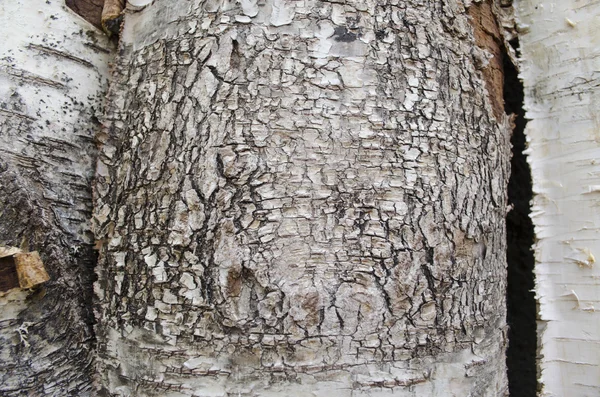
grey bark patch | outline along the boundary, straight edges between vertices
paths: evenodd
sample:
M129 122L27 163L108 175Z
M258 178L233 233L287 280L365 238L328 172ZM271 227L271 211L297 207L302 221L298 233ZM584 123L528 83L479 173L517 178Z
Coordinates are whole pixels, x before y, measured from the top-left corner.
M339 42L351 42L357 40L357 38L360 38L358 34L348 30L346 27L336 27L334 30L334 39Z

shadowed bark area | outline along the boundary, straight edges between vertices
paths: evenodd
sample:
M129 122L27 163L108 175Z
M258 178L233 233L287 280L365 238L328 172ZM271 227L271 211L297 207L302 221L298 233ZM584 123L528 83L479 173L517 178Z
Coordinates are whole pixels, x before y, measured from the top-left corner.
M11 289L19 287L19 281L16 269L16 265L12 257L4 257L0 259L0 292L6 292Z
M107 394L162 396L223 395L411 396L424 395L498 396L505 393L505 226L509 149L508 119L502 112L496 117L482 71L485 67L462 1L440 2L364 0L339 3L268 1L261 8L253 3L158 1L137 13L127 13L111 90L101 157L97 169L95 224L101 256L96 287L101 384Z
M105 1L106 0L65 0L66 5L83 18L98 28L102 30L102 13Z

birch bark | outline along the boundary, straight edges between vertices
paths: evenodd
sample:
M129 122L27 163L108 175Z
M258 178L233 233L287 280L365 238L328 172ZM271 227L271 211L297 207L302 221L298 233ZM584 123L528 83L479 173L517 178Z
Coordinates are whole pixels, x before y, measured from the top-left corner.
M0 2L0 219L0 246L14 246L38 251L51 278L44 286L35 290L10 289L0 295L0 396L86 396L91 392L93 335L92 291L94 254L91 248L94 242L90 229L91 205L91 183L96 150L93 143L94 120L102 114L103 91L106 81L110 46L101 33L74 14L58 1L11 0Z
M505 393L505 219L509 150L509 125L482 70L491 63L487 53L475 45L475 34L463 2L362 0L345 2L268 0L262 1L164 1L140 2L127 13L109 99L106 128L96 173L95 230L101 247L96 288L100 385L106 395L133 396L384 396L497 396Z
M598 156L600 149L600 24L600 1L576 1L544 2L521 0L516 9L522 32L520 40L522 50L521 75L525 89L525 100L528 122L526 132L529 145L528 156L532 171L534 196L532 214L537 240L535 248L536 266L536 293L539 304L538 336L541 396L592 396L600 393L600 315L597 310L600 306L600 273L595 257L600 250L598 235L600 220L598 209L598 194L600 187Z

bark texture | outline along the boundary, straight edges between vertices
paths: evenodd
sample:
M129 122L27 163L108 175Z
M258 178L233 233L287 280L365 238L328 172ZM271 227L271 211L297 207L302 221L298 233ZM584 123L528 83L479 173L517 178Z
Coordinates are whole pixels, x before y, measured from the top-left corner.
M600 1L579 2L570 0L545 4L534 1L520 1L517 10L522 35L520 40L522 49L521 76L524 84L526 115L530 120L525 128L529 145L528 158L532 171L534 197L532 215L536 235L535 256L536 294L539 305L538 336L541 396L594 396L600 393L600 272L596 259L600 248L598 237L600 221L598 198L600 191L600 168L598 158L600 151L600 30Z
M86 396L91 392L93 335L91 305L94 255L89 220L91 216L91 188L95 150L92 139L97 112L101 112L102 88L106 81L109 46L101 34L57 1L14 1L0 2L0 39L2 46L0 61L0 246L16 246L28 251L38 251L52 280L35 290L13 289L0 297L0 396Z
M108 124L98 165L94 222L101 252L96 286L100 385L106 395L125 396L385 396L497 396L505 393L505 219L509 150L508 119L500 113L497 121L482 72L490 54L477 47L465 5L455 0L441 2L366 0L341 3L320 1L162 1L126 15L119 56L109 96Z

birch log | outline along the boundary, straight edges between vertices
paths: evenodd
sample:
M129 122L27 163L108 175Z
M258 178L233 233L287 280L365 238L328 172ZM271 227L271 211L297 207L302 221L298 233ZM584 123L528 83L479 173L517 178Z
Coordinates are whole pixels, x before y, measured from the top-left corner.
M523 0L518 2L517 13L522 33L520 39L522 55L521 74L525 89L525 102L528 121L526 133L529 146L528 157L532 172L534 195L532 213L537 241L535 248L536 266L536 293L539 304L538 334L541 396L597 396L600 392L600 269L595 261L600 249L600 215L599 209L600 180L600 1L576 1L544 2Z
M51 280L34 290L17 287L4 292L0 298L0 396L86 396L91 392L93 339L91 302L94 258L89 220L91 216L91 182L96 151L93 141L93 132L102 113L103 91L106 81L110 46L101 33L64 6L61 1L23 0L0 1L0 198L0 246L15 246L27 251L38 251Z
M259 1L155 1L137 5L125 18L118 59L110 91L106 133L97 172L95 225L101 251L97 287L99 369L104 394L121 396L497 396L505 394L505 219L509 148L508 122L502 111L494 112L482 71L489 63L489 54L477 47L466 9L460 1L439 2L367 0L345 2L268 0Z

